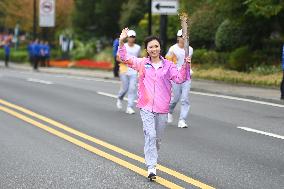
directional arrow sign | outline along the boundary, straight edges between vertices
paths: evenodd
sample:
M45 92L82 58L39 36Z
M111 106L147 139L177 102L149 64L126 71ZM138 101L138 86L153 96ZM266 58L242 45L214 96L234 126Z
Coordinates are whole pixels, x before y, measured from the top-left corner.
M152 13L155 14L156 14L173 15L178 14L178 0L152 0Z

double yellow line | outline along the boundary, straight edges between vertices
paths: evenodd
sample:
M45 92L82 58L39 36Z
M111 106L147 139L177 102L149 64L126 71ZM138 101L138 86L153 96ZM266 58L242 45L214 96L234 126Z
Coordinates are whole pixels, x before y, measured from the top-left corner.
M0 110L9 114L28 123L44 130L50 133L68 141L89 151L107 159L116 163L137 173L145 177L147 176L147 171L139 167L119 158L107 153L92 146L77 139L46 125L28 117L20 113L24 113L37 119L43 121L63 130L82 138L95 143L104 147L141 163L144 163L144 158L122 149L118 147L103 141L71 128L56 121L39 114L27 109L11 103L4 100L0 99ZM214 188L197 180L196 180L176 171L168 168L158 164L157 169L170 175L191 185L204 189L212 189ZM157 177L156 182L168 188L173 188L178 189L182 187L167 180L161 177Z

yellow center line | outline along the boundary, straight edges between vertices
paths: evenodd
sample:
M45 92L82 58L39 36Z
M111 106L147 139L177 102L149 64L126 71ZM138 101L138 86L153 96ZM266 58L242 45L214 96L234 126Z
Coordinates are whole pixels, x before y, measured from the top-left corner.
M44 130L50 133L68 141L87 150L107 159L113 162L131 170L134 172L139 174L145 177L147 177L147 171L144 170L128 162L117 157L100 150L96 148L81 141L61 132L54 129L43 124L23 115L8 108L1 106L0 105L0 110L9 114L28 123ZM175 184L161 177L157 177L156 182L168 188L170 188L181 189L182 187Z
M123 155L127 157L142 163L145 163L144 158L113 145L98 139L76 130L71 128L56 121L39 114L27 109L8 102L4 100L0 99L0 104L7 106L20 111L34 117L38 119L46 122L61 129L80 137L100 145L111 150ZM169 168L165 167L161 165L157 165L157 169L181 180L185 182L200 188L205 189L213 189L215 188L199 181L189 177L183 174Z

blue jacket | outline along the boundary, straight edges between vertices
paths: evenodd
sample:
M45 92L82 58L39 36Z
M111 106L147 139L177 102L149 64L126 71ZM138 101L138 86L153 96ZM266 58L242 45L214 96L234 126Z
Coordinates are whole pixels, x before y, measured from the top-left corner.
M284 72L284 46L283 44L282 55L282 69Z
M40 56L41 54L40 53L41 49L41 45L39 44L33 44L33 55L36 56Z
M119 40L117 39L115 39L113 43L113 57L116 57L118 49L119 44Z
M43 48L45 56L50 57L50 46L48 45L43 45Z
M4 46L5 54L6 56L10 56L10 48L9 44L5 44Z
M29 44L27 47L27 49L29 56L33 56L33 44Z

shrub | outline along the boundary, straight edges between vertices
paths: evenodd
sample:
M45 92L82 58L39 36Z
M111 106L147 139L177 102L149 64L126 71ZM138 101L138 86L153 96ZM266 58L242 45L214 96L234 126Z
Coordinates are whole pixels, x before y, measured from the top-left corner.
M215 37L215 44L217 49L223 51L229 51L241 46L242 45L246 43L246 38L244 34L244 29L239 22L235 21L234 22L229 20L230 19L227 19L222 22L222 23L218 28Z
M77 60L87 58L92 58L94 56L95 52L95 47L96 41L94 40L90 40L89 42L85 43L79 41L75 41L75 49L70 53L72 57L72 59Z
M266 75L273 74L281 72L281 68L280 66L270 65L258 65L260 66L256 66L252 67L249 69L250 73L253 73L261 75Z
M108 47L102 50L102 51L98 53L93 57L96 61L100 61L113 62L112 48L110 47Z
M213 8L209 6L203 6L203 7L199 9L195 12L193 14L190 23L191 24L190 29L190 41L193 43L195 47L208 48L213 46L214 45L215 35L216 31L222 20L219 18L215 12L214 8Z
M236 49L230 54L229 61L227 66L230 70L231 69L239 71L248 71L249 69L252 65L252 54L247 46L243 47L241 47Z
M11 48L10 59L11 62L15 62L20 63L28 62L29 58L28 60L28 54L25 50L21 50L13 51L15 50ZM4 49L1 49L0 52L0 59L3 60L5 59Z
M227 63L228 57L228 53L221 53L214 51L213 50L209 51L205 49L196 49L198 50L194 50L193 56L192 58L194 63L201 64L223 64Z
M11 52L10 61L15 62L21 63L26 62L28 62L29 61L28 54L26 51L13 51L15 52Z

